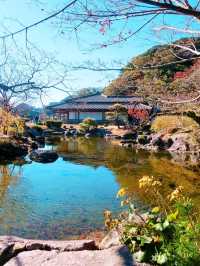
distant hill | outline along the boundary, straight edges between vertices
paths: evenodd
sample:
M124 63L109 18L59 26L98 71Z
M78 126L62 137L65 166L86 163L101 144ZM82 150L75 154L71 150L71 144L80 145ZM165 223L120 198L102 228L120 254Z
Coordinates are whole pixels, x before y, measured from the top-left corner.
M114 80L104 89L104 93L108 95L130 95L134 94L154 99L159 98L188 98L194 96L199 87L200 81L200 60L196 58L194 60L194 55L188 50L176 47L174 46L178 44L183 46L191 47L191 40L187 39L182 39L177 41L171 46L166 45L156 46L144 53L133 58L129 63L121 72L118 78ZM196 48L200 49L200 38L194 39Z
M28 104L24 103L22 103L18 104L15 108L16 112L21 115L27 113L29 113L34 107Z
M20 116L31 117L39 116L39 115L42 111L42 109L41 108L37 108L26 103L22 103L18 104L15 108L15 110Z

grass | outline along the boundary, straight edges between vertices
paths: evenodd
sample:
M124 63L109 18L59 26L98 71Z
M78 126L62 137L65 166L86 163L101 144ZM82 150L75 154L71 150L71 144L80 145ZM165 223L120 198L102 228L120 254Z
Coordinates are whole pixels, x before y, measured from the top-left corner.
M168 130L176 128L181 128L185 129L188 128L192 130L196 130L200 129L200 127L197 122L196 122L191 118L186 116L170 115L160 115L162 116L157 116L153 122L151 127L153 131L157 132L162 131Z

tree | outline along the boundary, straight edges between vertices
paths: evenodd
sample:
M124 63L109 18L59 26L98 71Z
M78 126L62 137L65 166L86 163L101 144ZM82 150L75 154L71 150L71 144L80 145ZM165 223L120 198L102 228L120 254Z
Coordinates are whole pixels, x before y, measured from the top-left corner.
M24 132L24 122L19 116L15 115L8 111L1 108L0 109L0 133L4 135L12 134L16 135L21 134Z
M93 95L101 91L101 89L99 88L93 88L89 87L87 88L83 88L77 91L74 95L78 97L81 97Z
M66 78L66 70L62 71L60 67L60 72L56 74L56 68L59 63L53 58L47 56L44 52L39 50L36 50L32 49L28 49L24 52L18 50L14 57L12 53L7 52L1 56L1 59L4 58L3 62L0 66L0 104L3 109L7 111L11 111L16 104L20 102L24 102L32 100L36 97L40 97L42 101L42 95L52 88L57 89L64 90L64 85ZM54 75L51 74L54 72Z
M107 112L106 115L107 119L111 121L114 121L118 127L119 129L120 127L120 125L127 121L128 117L128 113L127 109L124 105L120 104L116 104L114 105L110 108L110 112Z
M33 28L53 19L55 19L61 34L65 34L74 32L77 38L79 34L83 34L90 27L94 33L94 29L101 33L102 37L101 41L92 46L92 49L103 48L125 42L137 36L141 32L148 30L155 35L163 36L168 30L177 40L178 34L191 37L189 41L185 44L181 44L173 43L169 37L169 48L174 47L178 50L188 51L191 55L187 60L194 60L193 56L200 57L200 50L195 45L192 37L196 37L200 36L199 24L200 16L200 6L198 0L139 0L118 0L120 1L106 0L101 1L93 0L68 1L61 9L56 9L52 12L48 11L48 4L45 5L45 10L48 14L46 17L30 25L27 25L18 30L4 34L0 38L5 42L10 38L16 38L16 35L24 32L27 41L27 36L31 38L30 32ZM184 57L177 55L175 50L176 60L169 65L180 64L186 61ZM143 66L135 64L133 67L155 69L156 65ZM120 70L114 67L110 70ZM159 65L159 67L165 67L165 65ZM106 71L111 69L104 68Z
M77 34L83 31L90 26L92 29L96 28L104 37L110 33L110 37L107 42L103 42L98 46L103 48L112 45L126 41L134 37L140 32L144 30L148 27L152 30L152 22L154 22L154 30L161 33L165 31L169 31L182 34L187 34L190 36L200 36L200 31L198 30L200 15L200 8L198 0L182 0L178 1L174 0L121 0L117 1L109 0L104 0L100 1L94 0L73 0L66 3L58 9L56 3L54 12L48 3L44 4L40 3L47 14L43 19L36 21L32 24L22 27L18 30L4 34L5 35L0 36L2 40L7 38L11 38L24 32L26 36L30 36L29 32L34 28L42 24L52 20L56 20L60 33L64 35L67 31L71 33L73 31ZM184 48L192 52L197 55L200 55L200 52L191 45ZM172 20L172 15L182 19L180 24L182 27L178 28L176 19ZM116 30L115 25L117 25L118 30Z

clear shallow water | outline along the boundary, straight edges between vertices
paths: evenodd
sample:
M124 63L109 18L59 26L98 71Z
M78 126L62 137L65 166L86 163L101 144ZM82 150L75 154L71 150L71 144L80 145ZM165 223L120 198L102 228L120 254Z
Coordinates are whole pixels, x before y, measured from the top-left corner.
M164 186L163 193L167 193L173 186L181 184L185 186L197 204L200 202L199 190L200 186L200 180L199 173L186 168L175 163L171 157L158 154L153 155L145 152L138 152L115 146L102 140L92 140L80 139L61 142L52 147L48 145L48 149L56 149L59 153L60 157L56 162L49 164L34 163L21 165L0 165L0 234L11 234L29 238L56 239L62 239L89 232L90 231L103 228L103 210L109 209L115 212L119 211L119 203L115 196L118 189L123 185L136 194L137 201L148 203L148 195L142 195L138 189L138 178L149 173L163 180Z

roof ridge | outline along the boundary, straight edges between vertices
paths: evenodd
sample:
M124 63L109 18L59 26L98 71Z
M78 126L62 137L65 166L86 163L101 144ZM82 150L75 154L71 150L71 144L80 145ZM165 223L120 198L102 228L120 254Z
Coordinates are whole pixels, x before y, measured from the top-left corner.
M73 97L65 101L65 103L79 99L91 97L92 96L101 95L101 93L100 92L96 92L96 93L89 95L74 97Z

